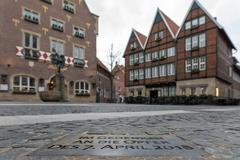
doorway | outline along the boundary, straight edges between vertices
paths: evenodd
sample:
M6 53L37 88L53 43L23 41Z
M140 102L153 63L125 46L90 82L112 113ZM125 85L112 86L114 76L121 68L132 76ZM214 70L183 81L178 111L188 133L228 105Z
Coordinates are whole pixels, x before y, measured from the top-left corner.
M150 91L150 103L154 103L154 102L158 97L158 91L156 90L152 91Z

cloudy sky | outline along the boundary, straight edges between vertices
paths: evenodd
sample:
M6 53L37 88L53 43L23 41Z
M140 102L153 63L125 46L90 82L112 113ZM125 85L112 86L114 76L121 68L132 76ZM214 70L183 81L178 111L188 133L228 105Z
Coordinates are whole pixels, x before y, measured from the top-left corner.
M92 12L100 16L99 23L99 33L97 47L97 53L99 58L106 64L110 61L107 60L107 57L112 42L114 45L114 52L121 52L121 58L125 48L131 32L132 28L134 28L139 31L148 36L156 11L158 7L167 15L172 19L180 26L191 4L192 0L86 0L89 7ZM219 22L224 26L227 32L238 49L240 49L240 16L239 12L240 8L240 0L199 0L202 5L215 17L217 17ZM124 63L124 59L119 58L120 63Z

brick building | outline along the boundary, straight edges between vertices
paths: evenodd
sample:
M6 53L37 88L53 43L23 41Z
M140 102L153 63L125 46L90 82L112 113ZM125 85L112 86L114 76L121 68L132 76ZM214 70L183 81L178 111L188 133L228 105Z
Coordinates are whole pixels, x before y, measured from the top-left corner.
M111 81L112 75L108 68L97 58L97 94L96 101L99 103L105 103L110 102L111 96Z
M200 95L204 94L222 97L239 97L240 90L239 87L234 87L240 85L239 76L239 70L236 66L237 61L233 59L233 52L236 48L223 27L219 23L197 0L193 0L181 26L180 27L160 10L158 9L151 29L147 38L140 33L134 30L132 32L124 54L126 66L126 73L125 77L126 85L128 88L128 96L149 96L154 98L161 96L190 95Z
M115 66L113 69L112 74L114 78L113 83L115 87L114 92L115 98L118 103L119 103L123 102L124 98L125 96L126 98L126 90L127 92L125 85L125 67L123 65L119 65L117 62Z
M69 101L82 102L96 102L96 39L98 32L98 17L90 12L84 0L4 0L0 2L0 53L1 57L0 62L0 100L25 101L40 101L39 94L41 92L52 90L55 86L55 76L56 68L50 64L50 55L53 53L64 55L66 59L66 67L62 70L65 77L65 91Z

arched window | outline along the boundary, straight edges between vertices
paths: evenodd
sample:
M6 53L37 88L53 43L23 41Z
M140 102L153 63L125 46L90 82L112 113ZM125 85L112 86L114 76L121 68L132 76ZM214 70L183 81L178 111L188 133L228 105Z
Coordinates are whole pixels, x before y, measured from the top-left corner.
M35 83L35 79L29 76L21 75L17 75L19 76L15 76L13 79L13 92L16 93L35 93L36 88Z
M75 95L89 95L90 93L90 88L89 83L82 81L80 82L76 82L75 85Z

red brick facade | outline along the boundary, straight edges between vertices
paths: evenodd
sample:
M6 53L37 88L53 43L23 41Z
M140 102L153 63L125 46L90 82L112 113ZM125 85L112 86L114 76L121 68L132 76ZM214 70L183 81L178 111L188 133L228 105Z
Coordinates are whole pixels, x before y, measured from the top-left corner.
M39 92L44 90L48 90L51 83L51 79L56 71L47 57L53 50L55 44L55 49L60 50L56 44L63 46L63 53L66 57L66 61L67 65L64 69L63 73L65 77L65 89L68 100L78 102L95 102L96 98L96 37L98 33L98 17L90 12L84 0L50 0L52 4L47 3L42 0L5 0L0 2L0 11L1 15L0 20L0 53L1 57L0 62L0 74L2 78L6 77L4 83L0 84L0 100L25 101L40 101ZM37 59L26 57L26 49L25 45L28 45L35 49L38 56ZM80 62L85 64L79 67L72 64L76 62L73 58L78 59L73 55L74 47L77 48L81 56ZM17 51L16 47L20 47L17 55ZM82 34L78 36L79 30ZM85 95L81 96L83 92ZM24 34L31 35L27 36ZM82 82L85 84L80 84Z
M195 94L195 95L208 94L215 96L226 97L236 97L233 90L233 82L235 83L232 76L233 68L234 64L232 56L232 50L236 49L224 29L197 0L194 0L181 26L179 27L168 17L163 12L158 9L157 13L150 32L144 46L133 50L129 49L129 46L135 42L140 43L139 41L138 34L133 34L137 31L133 31L129 41L128 46L125 52L126 72L125 81L128 88L128 95L141 96L148 96L152 97L161 96L188 95ZM140 55L141 52L144 52L144 62L136 66L132 65L131 61L138 60L140 59L131 55ZM141 75L143 70L144 76Z

